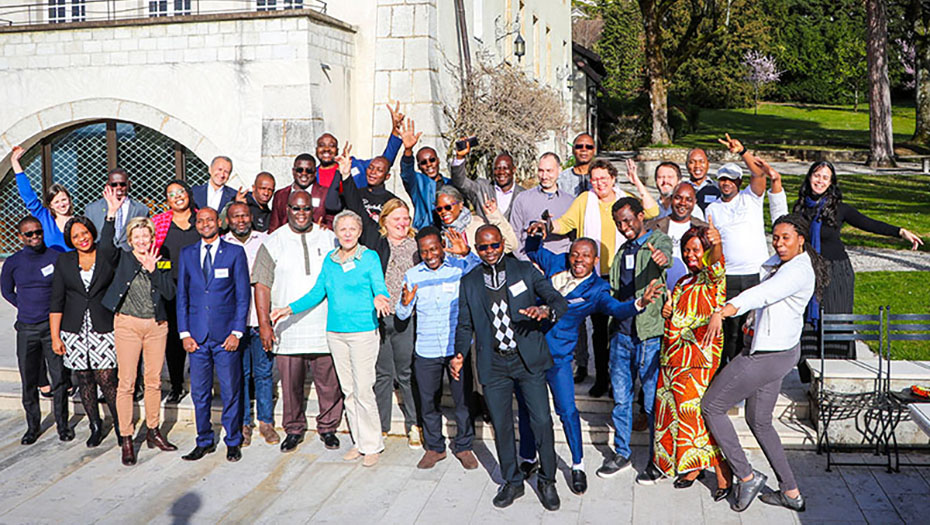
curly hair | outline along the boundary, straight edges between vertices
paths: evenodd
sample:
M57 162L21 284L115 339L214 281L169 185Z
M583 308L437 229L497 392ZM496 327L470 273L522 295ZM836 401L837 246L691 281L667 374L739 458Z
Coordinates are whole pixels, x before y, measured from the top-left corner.
M807 253L811 261L812 267L815 274L815 295L818 301L822 301L823 293L830 282L830 262L826 260L812 248L808 238L810 226L808 220L800 214L796 213L792 213L779 217L773 225L773 229L782 224L786 224L790 226L795 230L796 234L804 238L803 250Z
M693 238L697 238L700 242L704 251L711 250L712 245L707 235L709 228L705 226L693 226L683 234L680 240L680 250L683 252L687 243Z
M830 161L818 161L811 165L804 180L800 186L797 200L792 211L801 215L809 222L813 220L816 214L816 209L805 205L806 197L816 201L821 198L825 199L821 217L824 224L833 227L839 226L836 221L836 211L838 206L842 201L842 193L839 186L835 168ZM827 190L821 195L815 195L811 186L811 179L814 173L824 167L829 169L831 176L831 183Z

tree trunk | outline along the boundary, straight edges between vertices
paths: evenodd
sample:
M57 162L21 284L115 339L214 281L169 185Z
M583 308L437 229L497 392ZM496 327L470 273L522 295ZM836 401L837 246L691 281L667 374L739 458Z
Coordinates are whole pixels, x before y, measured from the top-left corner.
M662 29L659 22L656 10L656 4L654 0L639 0L640 7L643 19L645 42L645 61L652 120L651 144L671 144L671 135L668 123L668 95L666 81L665 62L662 49L661 34Z
M915 17L914 25L915 71L916 122L915 131L912 141L919 144L930 145L930 21L926 18L930 13L925 13L920 6L920 2L916 2L916 6L919 11Z
M867 60L868 66L870 126L870 153L867 165L874 167L889 167L895 165L893 143L890 86L888 75L887 52L887 17L884 0L866 0L867 44Z

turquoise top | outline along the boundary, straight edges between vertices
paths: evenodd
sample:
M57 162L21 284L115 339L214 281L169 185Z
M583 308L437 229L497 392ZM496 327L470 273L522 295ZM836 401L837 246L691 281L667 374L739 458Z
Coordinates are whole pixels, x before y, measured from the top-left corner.
M379 257L376 252L359 245L353 257L343 263L339 262L336 250L331 251L324 260L321 273L312 289L302 297L289 305L294 315L318 305L324 298L328 300L327 321L327 331L343 333L350 333L370 331L378 328L377 315L373 300L378 294L389 298Z

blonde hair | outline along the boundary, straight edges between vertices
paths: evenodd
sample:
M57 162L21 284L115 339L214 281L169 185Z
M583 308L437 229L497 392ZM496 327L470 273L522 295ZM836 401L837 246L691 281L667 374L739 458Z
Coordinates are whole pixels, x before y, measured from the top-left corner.
M378 221L380 234L384 237L387 237L387 229L385 223L386 217L398 209L402 208L410 212L408 205L402 200L398 198L392 198L383 205ZM407 238L415 238L416 231L413 227L408 227Z
M156 231L154 223L149 217L134 217L127 222L125 229L127 242L131 243L131 240L133 231L139 228L146 228L150 233L153 241L153 243L156 235Z

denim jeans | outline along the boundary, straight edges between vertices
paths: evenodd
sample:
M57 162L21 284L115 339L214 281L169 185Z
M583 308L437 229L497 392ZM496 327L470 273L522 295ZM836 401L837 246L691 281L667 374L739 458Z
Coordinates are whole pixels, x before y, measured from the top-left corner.
M611 335L610 344L610 376L614 399L614 406L612 410L612 419L615 429L614 446L616 453L626 458L631 457L630 440L632 429L634 391L635 379L640 378L644 396L644 409L647 414L650 434L649 457L653 456L654 417L655 397L659 366L659 356L661 345L661 337L650 338L644 341L618 332Z
M243 426L252 425L252 415L250 393L250 378L254 383L254 388L257 418L261 422L273 424L273 387L272 382L273 354L265 351L257 328L249 327L239 344L242 355L243 383L241 394L243 413Z

